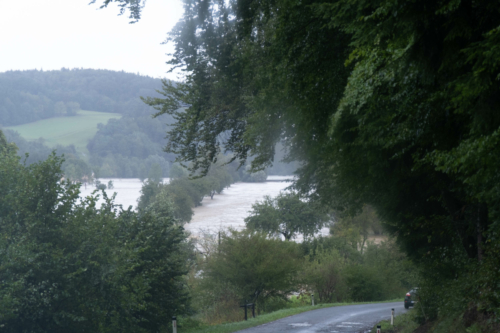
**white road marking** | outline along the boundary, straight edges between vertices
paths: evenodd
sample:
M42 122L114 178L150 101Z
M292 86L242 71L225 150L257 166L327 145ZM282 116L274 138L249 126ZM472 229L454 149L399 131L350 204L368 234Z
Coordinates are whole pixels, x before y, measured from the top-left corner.
M336 327L351 328L352 328L352 326L344 325L337 325Z
M363 323L351 322L342 322L342 324L353 325L363 325Z
M299 327L303 327L312 326L312 325L306 322L304 323L295 323L289 324L290 326Z

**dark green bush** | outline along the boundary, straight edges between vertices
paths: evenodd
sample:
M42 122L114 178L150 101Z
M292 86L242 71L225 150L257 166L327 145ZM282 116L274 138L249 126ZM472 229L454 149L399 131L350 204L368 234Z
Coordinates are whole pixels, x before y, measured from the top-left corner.
M382 278L375 268L358 265L347 266L345 274L346 283L350 291L350 294L353 301L376 301L383 300L383 291L384 287Z
M186 312L188 299L183 276L186 272L189 249L183 229L177 226L169 202L154 206L138 214L129 210L118 210L111 199L105 197L105 204L99 209L96 197L88 197L80 204L78 186L60 180L62 176L60 168L62 160L52 154L47 161L26 166L22 165L17 157L0 145L0 323L2 332L14 333L23 332L158 332L168 323L165 318Z

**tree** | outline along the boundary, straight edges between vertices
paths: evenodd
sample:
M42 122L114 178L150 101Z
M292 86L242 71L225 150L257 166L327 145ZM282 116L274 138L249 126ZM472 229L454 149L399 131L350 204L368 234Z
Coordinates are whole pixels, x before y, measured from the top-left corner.
M330 233L337 237L345 237L349 239L355 247L360 249L362 254L363 253L367 240L370 234L380 234L382 228L381 223L376 214L375 210L370 205L363 205L362 211L354 217L350 216L341 217L330 227Z
M66 110L68 116L75 116L80 109L81 111L80 104L77 102L67 102L66 104L67 110L67 112Z
M256 172L252 172L251 167L250 165L246 165L243 174L242 181L247 182L265 182L267 178L267 173L263 170L258 171Z
M188 175L188 173L183 167L178 164L174 163L171 168L170 171L169 177L172 179L186 178Z
M208 284L213 283L226 283L235 289L241 301L262 302L267 298L274 297L284 298L297 287L296 275L302 258L297 244L293 242L285 242L269 237L265 234L247 231L238 232L232 231L221 235L221 242L217 252L212 254L207 260L202 273Z
M2 284L0 291L0 324L4 332L86 332L90 331L151 332L165 329L165 318L188 311L188 297L183 276L188 270L190 248L182 228L175 223L171 206L166 202L139 213L118 210L111 199L104 195L105 203L98 209L96 196L90 196L80 201L78 185L62 180L61 159L53 154L45 161L25 166L13 151L8 152L0 134L0 263L0 277Z
M245 220L247 228L264 232L271 235L281 234L287 241L295 238L297 234L301 234L306 238L315 234L327 223L329 219L327 214L323 213L319 207L313 203L302 201L297 193L281 193L273 199L269 196L265 196L263 201L253 204L251 213Z
M17 150L17 148L15 145L15 144L8 142L2 130L0 130L0 154L2 154L5 156L9 156Z
M227 6L212 6L204 2L186 7L185 16L169 35L177 47L171 63L185 68L188 74L186 83L177 87L165 84L163 98L145 99L159 112L174 115L178 121L167 134L170 141L167 147L195 170L207 171L219 150L231 150L240 161L253 155L252 166L256 170L272 163L274 144L283 139L289 148L288 159L301 162L295 187L300 193L354 217L366 203L372 205L405 251L437 285L445 281L482 281L483 291L473 288L466 292L469 301L483 300L482 306L498 313L499 296L485 291L496 289L499 243L497 237L500 231L499 186L500 126L498 73L500 69L498 50L500 39L498 3L489 1L390 1L340 0L326 3L318 1L236 1ZM179 100L190 106L185 113L175 113Z
M229 173L226 166L213 165L209 173L206 177L189 179L186 171L181 166L174 164L171 169L171 178L169 184L162 184L159 180L159 178L155 180L150 178L144 183L141 192L141 196L138 201L138 208L143 209L156 201L165 200L167 197L173 204L175 217L182 223L186 223L190 221L194 213L193 208L201 205L204 197L209 195L213 200L214 193L220 193L234 181Z
M347 290L347 286L344 280L343 271L347 265L345 263L336 249L327 250L321 249L313 256L311 255L307 256L303 269L301 273L303 282L312 288L320 301L328 303L343 301L349 297L349 291Z
M64 102L60 101L56 103L55 103L54 107L54 111L55 115L60 117L61 116L65 116L67 113L67 108Z

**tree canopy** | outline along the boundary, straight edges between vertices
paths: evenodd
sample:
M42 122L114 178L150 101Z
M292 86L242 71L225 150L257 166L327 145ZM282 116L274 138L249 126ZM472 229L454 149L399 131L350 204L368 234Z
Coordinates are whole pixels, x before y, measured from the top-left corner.
M220 150L233 151L235 159L244 160L252 155L252 167L257 170L272 163L275 143L283 139L288 149L288 159L301 162L295 189L312 200L318 200L340 212L353 215L366 204L371 204L410 257L428 270L425 278L439 280L481 281L482 289L472 288L465 294L467 299L482 299L490 309L497 309L500 299L487 291L498 281L499 242L500 222L499 198L500 118L499 108L500 36L500 4L490 1L369 1L365 0L307 1L186 1L184 16L169 35L176 48L169 63L186 69L187 81L176 88L165 82L163 98L145 99L161 113L171 114L177 121L167 133L169 151L176 153L180 161L190 161L193 170L207 171ZM191 106L182 114L176 111L180 102Z
M2 285L0 292L0 324L3 332L113 332L150 332L163 330L166 324L165 318L188 311L188 296L183 277L188 268L191 248L182 229L175 220L171 203L165 201L138 214L130 210L118 210L111 198L104 197L105 203L98 208L96 195L89 196L81 201L79 197L79 186L62 180L61 159L53 153L47 160L26 166L20 162L20 158L8 147L0 130L0 278Z
M278 235L283 236L285 240L289 240L293 239L300 234L305 238L314 236L329 220L329 216L316 205L312 203L302 201L296 193L280 193L277 197L273 198L269 196L265 196L263 200L252 205L252 209L249 216L245 218L245 222L248 229L261 231L270 235Z

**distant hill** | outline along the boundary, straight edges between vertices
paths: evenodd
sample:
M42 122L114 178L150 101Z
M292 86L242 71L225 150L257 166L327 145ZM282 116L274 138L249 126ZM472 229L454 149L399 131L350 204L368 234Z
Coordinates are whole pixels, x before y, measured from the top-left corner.
M146 177L154 164L160 165L164 176L168 176L170 165L175 156L164 153L162 147L166 144L164 138L167 124L173 121L167 116L152 119L153 109L140 100L141 96L159 97L156 91L162 87L161 80L129 73L104 70L80 69L63 69L58 71L12 71L0 73L0 128L4 129L8 137L18 144L20 156L28 151L32 157L27 161L32 163L38 161L54 148L68 156L77 164L86 163L93 172L101 177Z
M58 154L64 153L67 159L63 167L69 178L78 179L91 173L100 177L145 178L153 168L161 167L163 177L167 177L175 155L164 153L166 126L174 121L168 114L155 119L150 116L156 111L141 101L140 96L160 97L156 91L162 88L161 80L129 73L104 70L80 69L62 69L58 71L12 71L0 73L0 129L4 129L7 137L19 146L18 154L30 153L27 163L33 163L42 160L56 147ZM280 163L283 153L279 147L274 166L268 170L270 174L291 174L297 165Z
M11 71L0 73L0 125L5 127L23 124L53 117L66 115L77 109L116 113L132 116L148 115L152 113L150 107L141 102L139 96L158 96L156 89L161 89L161 80L149 77L123 72L104 70L82 69L63 69L59 70L47 71L30 70L24 71Z

